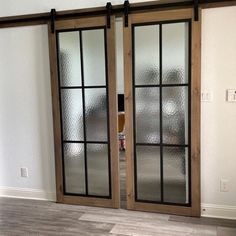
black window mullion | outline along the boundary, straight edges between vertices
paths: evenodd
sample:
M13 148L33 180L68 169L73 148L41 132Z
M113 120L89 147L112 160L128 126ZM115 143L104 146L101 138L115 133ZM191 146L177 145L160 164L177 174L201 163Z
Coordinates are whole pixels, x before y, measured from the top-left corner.
M64 137L63 132L63 124L62 120L63 115L62 108L62 99L61 92L59 89L58 93L59 97L60 114L60 118L61 134L61 145L62 159L62 163L63 169L62 167L63 183L63 189L64 195L66 192L65 175L65 169L64 150L64 146L63 141ZM59 34L57 31L56 35L56 39L57 55L57 62L58 68L57 66L58 78L58 82L59 88L61 85L61 80L60 82L61 76L59 67L60 65L59 47Z
M159 67L160 73L159 71L160 76L159 80L160 82L160 86L159 90L160 100L159 98L160 106L160 173L161 191L161 202L165 201L164 200L164 192L163 175L163 129L162 112L162 24L160 24L159 27L159 63L160 69Z
M84 80L84 73L83 56L83 46L82 37L82 33L83 32L79 31L80 44L80 48L81 66L81 73L82 95L83 113L83 121L84 139L84 159L85 175L85 179L86 195L88 195L88 179L87 162L87 144L86 139L87 141L86 132L86 116L85 97Z
M106 86L102 86L104 85L100 86L61 86L60 89L80 89L85 88L86 90L86 88L90 89L95 88L106 88Z
M104 141L86 141L87 144L108 144L108 142ZM63 140L63 143L84 143L84 141L80 141L70 140Z
M111 156L110 139L110 120L109 112L110 114L109 107L109 87L108 70L108 66L107 49L107 31L105 27L104 30L104 38L105 62L105 67L106 85L105 84L106 92L106 98L107 104L106 102L107 110L106 108L107 114L107 135L108 153L108 163L109 185L109 197L112 198L112 194L111 177Z
M188 85L189 83L188 90L188 181L189 181L188 185L188 189L189 193L188 192L189 200L188 198L190 206L192 203L191 198L192 200L191 189L191 178L192 180L191 171L191 146L192 148L191 139L191 133L192 135L191 129L192 125L191 110L192 107L191 102L192 101L191 97L192 85L191 87L192 79L192 74L191 76L192 70L192 24L190 20L188 23L188 46Z
M157 143L136 143L136 146L156 146L171 147L187 147L190 145L186 144L171 144L161 143L163 144Z
M153 88L160 87L188 87L189 85L188 83L178 84L163 84L163 83L160 85L161 84L157 85L159 84L147 85L135 85L135 88L150 88L155 87Z
M132 85L133 103L133 136L134 142L133 140L134 145L133 149L134 153L134 185L135 197L135 201L138 201L138 194L137 185L138 187L137 180L137 162L136 143L136 89L135 72L135 27L133 24L132 29L132 53L133 51L132 58Z

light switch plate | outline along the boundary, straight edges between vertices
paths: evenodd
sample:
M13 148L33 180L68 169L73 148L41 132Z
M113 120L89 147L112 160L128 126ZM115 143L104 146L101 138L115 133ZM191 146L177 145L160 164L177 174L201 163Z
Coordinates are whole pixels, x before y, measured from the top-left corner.
M227 101L230 102L236 102L236 89L228 89L227 92Z
M204 102L212 102L213 100L213 92L209 91L202 91L201 94L201 101Z

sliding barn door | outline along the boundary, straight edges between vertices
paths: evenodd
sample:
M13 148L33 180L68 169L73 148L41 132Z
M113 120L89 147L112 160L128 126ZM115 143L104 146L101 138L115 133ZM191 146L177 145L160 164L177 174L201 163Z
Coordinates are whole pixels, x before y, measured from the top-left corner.
M119 207L118 151L117 142L117 110L116 93L115 70L115 54L114 17L111 17L111 28L106 28L106 16L94 17L60 21L55 21L55 32L51 33L51 24L49 27L49 37L51 70L54 126L56 169L57 201L63 203L79 204L96 206L113 207Z
M126 154L127 168L127 203L128 209L141 210L175 214L196 216L200 216L200 177L199 173L200 153L200 133L200 54L200 22L193 21L193 9L175 10L144 13L130 14L128 27L124 27L125 93L126 134L127 150Z

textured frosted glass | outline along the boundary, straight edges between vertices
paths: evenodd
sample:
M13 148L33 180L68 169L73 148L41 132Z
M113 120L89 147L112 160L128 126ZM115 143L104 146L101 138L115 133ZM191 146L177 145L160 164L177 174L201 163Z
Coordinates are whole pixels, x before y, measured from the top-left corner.
M62 89L61 92L62 121L63 127L63 139L66 140L82 141L83 139L83 117L82 96L82 90L80 89Z
M136 88L135 91L135 95L136 105L135 103L136 111L136 142L139 143L159 143L160 141L160 134L159 105L160 107L159 100L159 88Z
M164 24L162 30L162 45L163 79L163 83L171 84L188 83L188 23L175 23L173 24Z
M149 146L137 146L136 152L137 168L137 194L138 200L160 201L161 192L160 183L160 149L159 147Z
M188 203L187 191L188 187L187 186L188 178L187 165L186 167L187 162L188 154L187 148L165 147L164 146L163 153L163 173L164 173L163 177L164 185L164 201L166 202L179 203Z
M108 157L108 146L103 144L88 144L87 147L87 157L88 179L88 193L91 195L108 196L109 194L109 178Z
M163 142L169 144L188 144L188 91L187 87L173 87L169 88L163 88L163 102L162 106L163 126Z
M86 131L87 141L107 141L107 102L106 89L101 88L103 89L85 89L85 101L86 109L85 107L86 115Z
M105 85L106 83L106 75L105 70L106 72L105 61L105 53L104 36L104 32L103 28L98 30L92 30L84 31L82 32L83 46L83 52L84 78L84 82L86 86L90 86Z
M151 25L149 26L141 26L135 27L135 84L138 85L156 84L159 83L159 26L157 25Z
M79 32L74 31L76 32L69 32L59 33L59 58L60 78L61 86L81 86L81 66L80 53L80 49Z
M82 144L65 144L64 147L64 163L65 183L65 187L66 193L72 193L85 194L85 179L84 158L84 145Z

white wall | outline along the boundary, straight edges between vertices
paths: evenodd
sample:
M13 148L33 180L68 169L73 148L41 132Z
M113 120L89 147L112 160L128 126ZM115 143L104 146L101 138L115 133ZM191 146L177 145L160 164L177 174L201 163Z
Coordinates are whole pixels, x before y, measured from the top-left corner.
M202 161L201 167L202 171L202 202L206 204L227 205L235 207L234 212L236 209L236 103L232 103L226 102L226 90L232 88L236 90L236 7L224 7L226 8L208 9L203 11L202 36L202 91L208 91L213 92L213 101L209 103L207 102L202 102L202 141L201 143L202 147L201 151ZM229 192L220 192L220 178L229 180Z
M51 196L55 189L53 139L50 82L49 63L47 33L47 26L37 26L35 27L26 27L5 29L0 30L0 112L0 193L11 194L13 190L19 192L15 194L24 194L24 189L29 189L30 192L36 192L37 197L43 197L43 195ZM29 170L29 178L24 178L20 177L20 167L27 167Z
M0 155L0 186L34 189L44 192L55 192L53 141L51 106L47 35L46 26L34 26L0 30ZM208 215L236 217L236 141L235 137L236 133L236 104L225 102L226 88L236 88L236 7L229 7L225 8L209 9L203 11L202 46L202 90L212 91L215 99L210 103L202 103L202 203L205 210L203 214ZM0 16L48 11L53 7L58 10L105 5L106 1L93 1L53 0L31 1L27 0L17 1L10 0L6 1L0 0ZM219 191L220 178L229 179L229 192L223 193ZM19 167L28 166L30 177L26 179L20 178ZM112 1L113 5L124 1Z
M14 0L8 0L7 2L4 0L0 0L1 7L0 10L0 16L5 16L25 14L29 14L42 12L46 12L50 11L51 8L55 8L57 11L62 10L67 10L85 8L104 6L105 6L108 1L106 0L42 0L38 1L26 0L22 0L18 1ZM124 3L124 0L110 0L110 1L113 5L122 4ZM143 2L143 0L130 0L130 3L139 2Z

